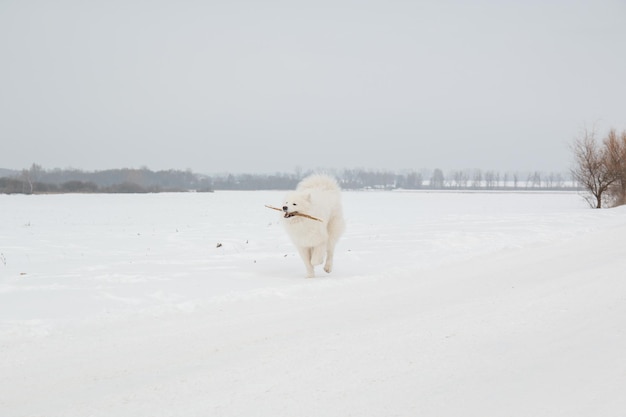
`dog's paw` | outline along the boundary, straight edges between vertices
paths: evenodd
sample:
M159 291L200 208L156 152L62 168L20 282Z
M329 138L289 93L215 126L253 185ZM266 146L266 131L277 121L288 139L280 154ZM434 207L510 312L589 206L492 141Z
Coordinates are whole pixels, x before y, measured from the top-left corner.
M328 273L330 273L332 270L332 264L326 263L326 265L324 267L324 271Z

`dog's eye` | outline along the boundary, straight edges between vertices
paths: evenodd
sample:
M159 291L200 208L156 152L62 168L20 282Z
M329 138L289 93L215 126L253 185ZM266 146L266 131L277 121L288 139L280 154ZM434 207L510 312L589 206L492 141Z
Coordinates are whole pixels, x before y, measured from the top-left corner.
M294 206L298 205L296 203L292 203L293 207Z

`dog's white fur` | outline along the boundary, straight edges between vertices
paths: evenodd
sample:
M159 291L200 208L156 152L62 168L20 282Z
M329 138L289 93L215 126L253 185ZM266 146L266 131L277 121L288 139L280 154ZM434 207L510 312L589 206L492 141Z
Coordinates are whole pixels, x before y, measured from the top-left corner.
M288 234L297 248L306 268L306 277L315 277L314 267L325 262L324 269L327 273L332 272L335 246L345 228L345 224L341 202L341 195L340 188L335 179L329 176L316 174L303 179L298 185L295 191L288 193L282 206L284 213L282 220ZM294 212L298 212L312 216L322 220L321 222L298 216L289 216Z

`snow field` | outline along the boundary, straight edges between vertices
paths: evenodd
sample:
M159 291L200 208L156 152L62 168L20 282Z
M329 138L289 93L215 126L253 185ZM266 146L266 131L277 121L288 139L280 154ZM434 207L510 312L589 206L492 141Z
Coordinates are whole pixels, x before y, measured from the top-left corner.
M335 271L328 276L319 268L315 279L304 279L304 268L273 213L262 205L281 203L282 192L226 192L207 194L0 196L0 375L0 411L6 416L243 416L420 416L488 416L620 416L626 405L622 390L626 385L625 330L626 296L624 244L626 213L623 209L590 211L576 194L486 193L344 192L348 229L337 250Z

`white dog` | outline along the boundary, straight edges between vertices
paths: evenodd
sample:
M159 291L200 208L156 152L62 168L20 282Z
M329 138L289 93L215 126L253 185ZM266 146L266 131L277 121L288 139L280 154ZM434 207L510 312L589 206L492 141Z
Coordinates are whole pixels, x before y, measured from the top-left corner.
M314 267L325 262L324 269L328 274L332 271L335 246L345 227L342 210L340 188L335 179L325 175L311 175L300 182L295 191L288 193L282 207L283 213L283 223L288 234L300 253L306 268L306 277L310 278L315 276ZM320 221L296 215L297 212L318 218Z

